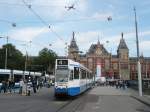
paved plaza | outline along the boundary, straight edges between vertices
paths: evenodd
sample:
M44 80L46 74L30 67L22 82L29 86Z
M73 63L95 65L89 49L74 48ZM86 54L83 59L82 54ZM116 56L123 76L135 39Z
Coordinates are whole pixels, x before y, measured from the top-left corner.
M83 94L72 99L73 98L56 99L54 96L54 89L53 87L49 88L43 88L36 93L34 94L32 91L31 96L27 96L21 95L17 93L7 94L0 94L0 108L1 112L150 112L150 100L149 96L147 96L139 97L137 91L135 91L131 89L124 89L126 90L121 89L117 89L114 87L109 87L111 86L103 87L97 86Z

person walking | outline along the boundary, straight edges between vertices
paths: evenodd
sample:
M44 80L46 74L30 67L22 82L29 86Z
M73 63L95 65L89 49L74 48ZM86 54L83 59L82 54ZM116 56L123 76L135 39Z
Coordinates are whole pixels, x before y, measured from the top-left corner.
M125 90L125 86L126 86L124 79L122 84L123 90Z
M22 78L19 82L20 87L19 92L19 94L23 94L22 93L24 82Z
M10 93L11 93L14 86L14 84L13 80L9 80L8 83L8 89Z
M115 86L116 84L116 89L118 89L119 83L117 80L116 82Z
M3 90L4 93L6 93L6 83L3 79L2 84L2 85L0 89L0 94Z
M34 93L36 93L37 83L35 79L34 78L32 82L33 88Z

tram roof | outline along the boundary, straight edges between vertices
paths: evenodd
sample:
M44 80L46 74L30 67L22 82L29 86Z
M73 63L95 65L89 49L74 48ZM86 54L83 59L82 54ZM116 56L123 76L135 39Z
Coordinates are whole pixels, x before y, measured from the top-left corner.
M0 75L5 74L11 74L12 73L16 75L29 75L29 74L33 76L40 76L43 75L39 72L34 72L24 71L26 72L19 70L14 70L4 69L0 69Z
M56 60L68 60L69 65L70 64L73 64L79 66L79 67L87 70L91 72L93 72L87 68L83 65L78 62L76 62L70 59L63 58L59 58Z
M11 72L11 70L5 69L0 69L0 74L10 74Z

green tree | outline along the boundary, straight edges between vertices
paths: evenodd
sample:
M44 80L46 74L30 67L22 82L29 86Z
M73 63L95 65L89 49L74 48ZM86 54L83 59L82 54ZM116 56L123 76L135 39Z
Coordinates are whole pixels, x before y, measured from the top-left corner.
M22 53L17 49L16 49L14 45L10 44L6 44L5 46L4 44L0 50L0 68L4 68L3 69L5 68L5 64L6 52L6 47L7 49L7 68L10 69L16 69L23 70L24 66L24 62L25 60Z
M52 50L46 49L48 48L44 48L39 52L39 56L34 58L33 64L34 62L34 64L32 68L36 69L35 70L39 69L37 70L51 72L51 70L53 70L55 66L55 61L57 57L57 54Z

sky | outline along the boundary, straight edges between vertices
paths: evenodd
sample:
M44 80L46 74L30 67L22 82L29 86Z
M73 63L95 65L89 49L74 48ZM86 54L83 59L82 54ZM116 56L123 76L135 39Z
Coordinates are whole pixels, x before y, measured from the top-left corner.
M140 55L142 54L146 57L150 57L150 9L150 0L0 0L0 37L9 37L8 42L11 43L24 54L26 51L31 55L35 56L38 55L39 51L45 47L54 51L60 56L65 56L67 52L67 47L70 43L72 38L72 32L75 31L75 38L80 51L86 53L92 44L96 44L99 38L101 44L103 44L106 49L113 54L117 54L117 47L118 47L122 31L124 34L124 38L126 42L129 49L129 56L136 56L136 44L135 25L134 12L133 8L136 7L138 27L138 31L140 51ZM0 48L4 44L6 44L6 38L0 38ZM67 7L74 5L74 9L67 10L69 9ZM108 21L107 17L112 17L112 21ZM15 23L16 27L13 27ZM110 43L106 43L107 40Z

